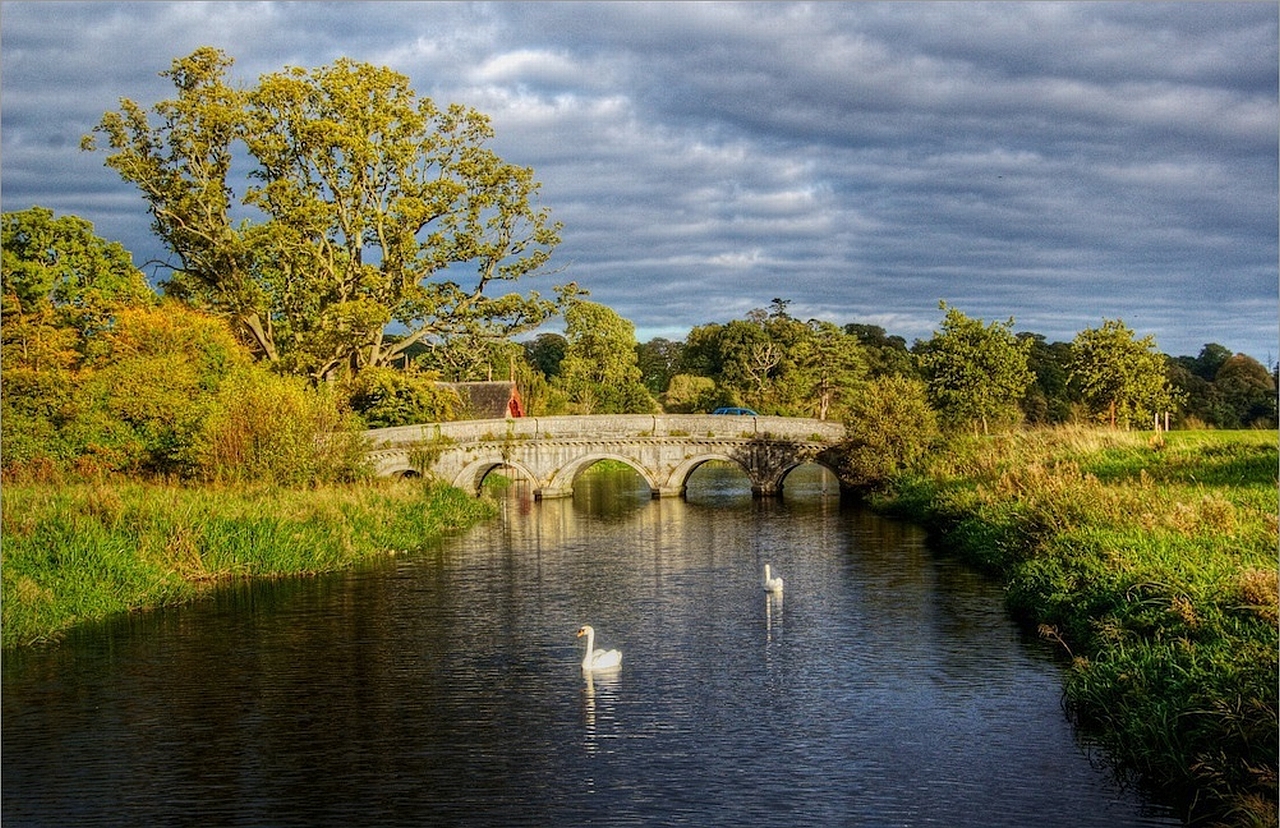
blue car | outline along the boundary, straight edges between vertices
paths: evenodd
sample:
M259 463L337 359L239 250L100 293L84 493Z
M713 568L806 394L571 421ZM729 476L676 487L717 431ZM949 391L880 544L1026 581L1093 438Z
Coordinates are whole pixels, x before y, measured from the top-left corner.
M739 407L719 407L711 413L715 415L732 415L755 416L759 416L755 411L747 408Z

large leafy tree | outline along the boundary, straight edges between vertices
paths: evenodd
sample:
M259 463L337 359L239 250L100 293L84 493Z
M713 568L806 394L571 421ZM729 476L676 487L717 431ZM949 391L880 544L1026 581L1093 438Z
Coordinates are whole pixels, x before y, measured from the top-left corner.
M923 457L939 435L936 414L929 404L925 384L914 377L883 375L872 379L863 386L862 392L851 400L847 407L840 475L845 484L856 490L869 490L882 485Z
M1240 352L1228 358L1218 368L1214 383L1226 404L1230 407L1238 424L1251 427L1274 428L1276 424L1277 400L1275 383L1271 374L1260 362Z
M0 233L0 280L5 300L6 327L40 321L67 326L85 338L109 323L114 312L122 307L155 305L158 298L123 246L96 236L92 223L73 215L56 216L47 208L34 206L26 210L4 213Z
M1070 368L1071 381L1083 401L1096 416L1107 421L1112 428L1138 423L1172 407L1175 399L1166 373L1165 358L1157 351L1154 337L1149 335L1139 339L1120 319L1104 320L1101 327L1082 330L1073 340Z
M641 371L637 364L636 343L633 324L606 306L576 297L571 299L565 315L567 347L554 384L564 391L577 413L589 414L632 413L653 413L658 407L643 384Z
M805 333L797 349L796 370L800 377L799 385L807 402L797 412L823 420L860 393L868 372L867 361L857 337L844 331L833 323L811 319L805 326Z
M1020 413L1018 405L1034 377L1028 366L1029 340L1019 340L1012 332L1013 320L984 324L982 320L971 318L944 302L939 305L946 312L941 328L921 349L920 360L927 382L931 400L946 420L955 425L971 424L987 432L992 422L1005 423L1016 421Z
M345 59L317 69L292 68L262 77L254 88L235 88L225 80L233 60L219 50L205 47L174 61L169 72L177 97L157 103L150 112L125 98L119 111L106 113L83 147L108 146L107 164L140 189L152 212L154 230L176 256L167 292L229 317L257 356L316 380L393 362L416 343L458 335L500 339L538 326L558 309L557 301L518 292L513 283L542 269L558 241L559 228L535 202L539 187L530 169L507 163L485 145L494 134L486 115L456 104L443 109L414 93L405 77L391 70Z
M84 391L85 363L102 350L109 334L129 310L150 308L159 300L122 245L99 238L89 222L72 215L57 217L44 207L4 213L0 238L0 315L0 362L3 366L4 392L0 397L0 420L4 422L2 448L6 471L20 467L54 469L83 454L86 443L104 443L87 423L86 409L93 408Z

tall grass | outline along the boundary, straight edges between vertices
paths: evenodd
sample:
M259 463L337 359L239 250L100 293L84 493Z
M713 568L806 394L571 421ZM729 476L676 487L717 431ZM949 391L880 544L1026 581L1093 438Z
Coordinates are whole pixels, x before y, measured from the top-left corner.
M2 590L0 637L5 648L53 640L73 625L120 612L188 601L219 581L242 577L272 577L333 571L398 552L414 550L434 538L492 514L492 505L452 488L415 481L381 482L314 490L191 488L132 483L66 485L57 487L9 483L0 494L0 583Z
M1103 749L1119 775L1138 781L1181 807L1192 824L1276 825L1278 697L1277 570L1277 437L1275 432L1176 432L1157 444L1148 435L1048 429L987 439L961 437L899 481L879 505L927 521L942 537L946 547L1005 581L1010 608L1020 620L1061 646L1069 665L1064 688L1069 707L1086 736Z

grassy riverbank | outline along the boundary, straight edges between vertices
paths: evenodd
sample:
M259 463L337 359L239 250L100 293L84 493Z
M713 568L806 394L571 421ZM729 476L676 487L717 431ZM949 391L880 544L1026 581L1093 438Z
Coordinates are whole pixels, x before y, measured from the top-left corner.
M1159 446L1147 435L1084 431L1034 431L990 438L961 438L898 482L877 506L928 524L956 554L1003 580L1013 614L1059 646L1070 663L1065 690L1069 707L1087 738L1102 748L1119 773L1179 802L1196 824L1275 825L1277 808L1277 467L1276 432L1174 432Z
M243 577L274 577L332 571L422 546L424 542L492 515L492 505L452 488L415 481L383 482L308 490L261 489L256 491L162 486L130 482L59 485L5 483L2 494L2 640L5 648L53 640L71 626L121 612L189 601L220 581Z

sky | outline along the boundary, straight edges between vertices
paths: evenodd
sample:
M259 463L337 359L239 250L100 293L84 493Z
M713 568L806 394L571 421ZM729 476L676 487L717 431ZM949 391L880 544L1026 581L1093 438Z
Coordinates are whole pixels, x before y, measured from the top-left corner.
M406 74L418 96L468 105L490 116L497 135L490 145L508 162L534 168L542 204L564 228L548 272L525 283L545 295L572 280L635 325L638 340L683 339L694 326L727 322L783 298L793 318L876 325L913 343L940 328L942 300L969 316L1062 341L1116 318L1169 355L1195 355L1211 341L1270 364L1280 357L1278 3L858 3L70 2L0 2L0 202L6 212L37 205L89 219L101 237L125 244L139 265L165 257L139 193L103 165L104 153L81 152L79 141L123 97L147 106L175 92L159 73L203 44L234 57L233 79L246 85L288 66L319 68L345 56Z

